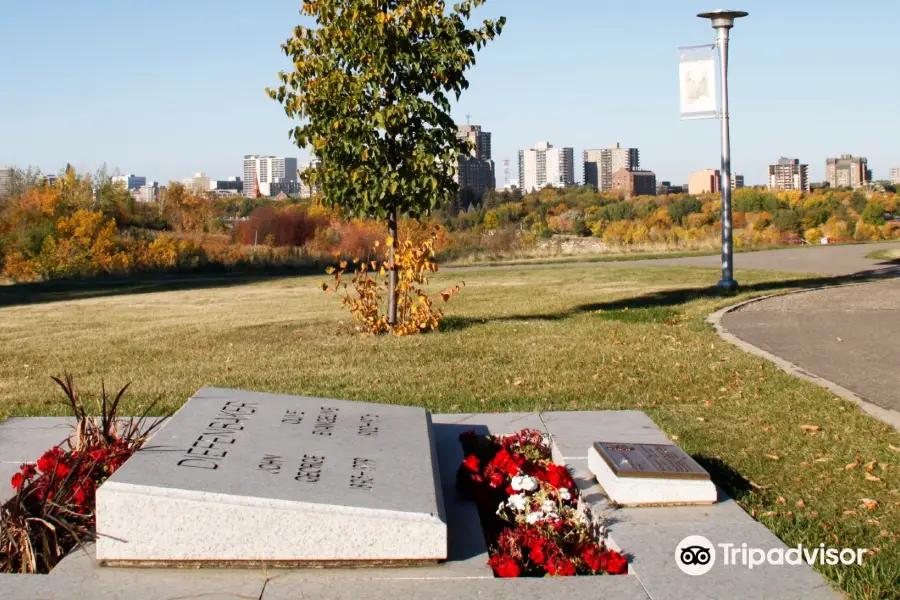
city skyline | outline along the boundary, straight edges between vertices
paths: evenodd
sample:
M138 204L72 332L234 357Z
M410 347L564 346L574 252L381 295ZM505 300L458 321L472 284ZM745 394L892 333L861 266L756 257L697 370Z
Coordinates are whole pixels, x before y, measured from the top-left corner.
M53 174L69 162L80 170L94 170L102 165L162 182L179 181L201 170L218 179L242 175L238 156L254 153L309 159L308 154L291 145L286 135L291 123L262 90L277 83L277 71L289 67L278 46L300 20L297 0L276 0L256 8L233 2L219 3L217 12L171 0L143 6L121 6L108 0L100 0L73 13L58 0L41 3L17 3L5 15L11 34L0 40L0 52L12 57L5 79L8 91L0 101L0 165L35 166ZM493 133L493 161L516 161L518 151L546 138L580 153L616 142L641 149L641 162L650 166L661 180L685 182L693 171L719 167L717 121L683 122L678 119L677 46L713 41L714 31L694 14L710 7L703 3L677 6L647 1L648 19L627 19L636 8L575 0L549 10L532 1L491 0L475 14L475 19L503 14L510 20L499 41L478 55L478 64L470 73L471 86L452 110L457 124L466 124L466 114ZM733 30L731 77L734 169L747 177L746 185L765 185L767 168L779 156L796 156L810 166L810 181L825 181L825 159L848 154L867 157L875 179L887 179L900 158L886 132L896 119L893 101L900 84L884 74L892 72L890 17L900 17L900 6L887 2L873 3L884 19L873 20L825 2L814 13L801 6L774 7L757 0L739 5L752 14ZM585 78L578 56L590 55L600 38L605 46L628 45L629 63L610 66L607 78ZM53 83L67 90L64 107L53 94L34 93L35 73L47 72L58 56L66 56L69 67ZM858 79L875 83L864 88L845 86L818 93L814 82L828 82L828 74L851 66ZM862 44L867 60L831 50L833 39ZM804 81L772 67L786 55L804 66ZM125 83L108 73L125 70L136 75ZM837 108L853 111L854 119L835 119Z

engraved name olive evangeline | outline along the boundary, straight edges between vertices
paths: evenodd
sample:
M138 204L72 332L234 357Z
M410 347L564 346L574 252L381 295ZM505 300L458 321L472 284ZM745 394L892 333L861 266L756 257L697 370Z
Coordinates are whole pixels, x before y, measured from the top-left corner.
M614 473L620 477L631 477L709 480L709 474L692 458L680 448L674 445L613 443L595 442L593 447Z

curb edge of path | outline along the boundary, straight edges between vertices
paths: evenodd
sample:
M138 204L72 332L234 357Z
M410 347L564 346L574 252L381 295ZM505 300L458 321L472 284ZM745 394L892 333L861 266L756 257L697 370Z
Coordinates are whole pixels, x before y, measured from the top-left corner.
M798 290L777 294L771 294L746 300L741 302L718 310L708 316L705 321L712 325L719 336L725 341L745 351L774 363L779 368L791 375L818 385L841 397L854 403L865 413L891 426L896 430L900 431L900 412L879 406L863 398L854 392L834 382L814 374L805 369L739 338L724 327L722 320L726 314L739 309L747 305L776 297L819 291L823 288ZM865 283L853 283L848 285L831 287L830 289L861 285Z

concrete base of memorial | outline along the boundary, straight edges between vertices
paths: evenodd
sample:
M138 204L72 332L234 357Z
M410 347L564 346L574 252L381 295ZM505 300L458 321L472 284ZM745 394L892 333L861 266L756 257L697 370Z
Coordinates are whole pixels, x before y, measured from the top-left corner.
M432 421L448 532L448 560L438 565L417 568L313 570L240 569L144 569L100 567L92 545L87 552L76 550L47 576L0 575L0 599L99 600L125 598L160 600L176 597L290 599L360 599L431 598L445 600L473 597L525 600L565 597L570 600L685 600L698 600L718 598L792 600L799 598L838 600L841 596L818 574L806 565L758 566L753 569L717 564L708 574L694 578L682 572L675 563L675 548L687 535L703 535L714 543L743 543L764 549L786 548L780 540L721 491L714 506L628 508L614 507L588 468L588 450L596 439L625 442L672 443L644 413L633 411L567 412L433 415ZM474 428L479 435L511 433L525 428L536 428L551 435L555 460L568 466L585 499L595 511L609 519L609 544L629 556L629 575L617 576L523 579L496 579L486 564L488 556L475 505L457 496L454 476L463 456L457 435ZM0 474L10 472L22 462L36 459L46 448L58 444L66 436L69 419L43 418L19 418L0 423ZM11 491L0 482L0 501L8 499Z

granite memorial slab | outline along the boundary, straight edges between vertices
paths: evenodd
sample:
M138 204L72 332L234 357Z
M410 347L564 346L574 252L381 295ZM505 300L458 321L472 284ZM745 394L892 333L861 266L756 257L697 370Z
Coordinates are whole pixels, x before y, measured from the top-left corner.
M425 409L203 387L137 453L98 489L97 496L97 559L106 566L385 566L433 563L447 558L447 530L430 415Z
M695 460L674 444L652 444L595 442L589 450L588 467L613 502L625 506L657 505L714 504L717 499L717 491L708 474Z

